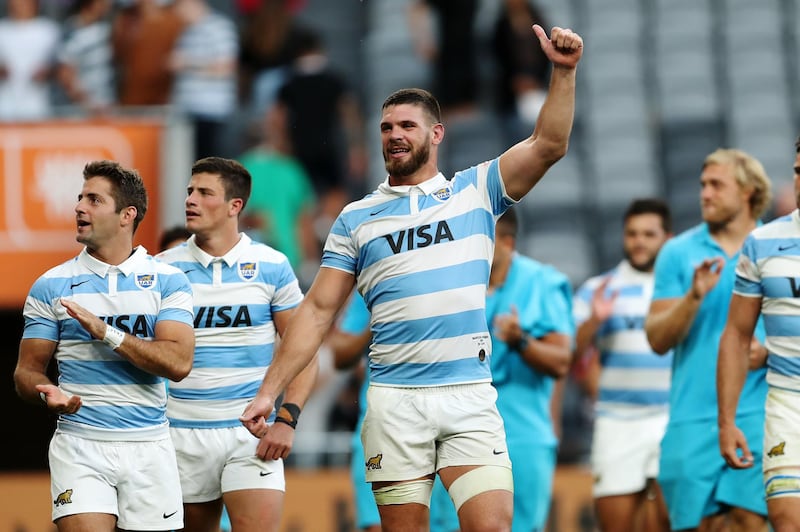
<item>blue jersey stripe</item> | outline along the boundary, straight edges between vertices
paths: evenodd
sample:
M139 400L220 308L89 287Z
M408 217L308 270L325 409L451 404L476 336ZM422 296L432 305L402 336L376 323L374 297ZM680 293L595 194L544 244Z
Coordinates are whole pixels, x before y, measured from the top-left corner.
M385 345L410 343L425 340L449 338L486 331L486 318L483 308L464 312L425 318L387 323L375 323L372 328L376 343Z
M606 351L601 354L601 362L603 367L614 368L649 369L667 369L671 368L672 361L671 357L654 356L652 352L630 353L625 353L610 351Z
M246 382L228 386L217 387L209 389L189 389L169 387L169 395L177 399L201 400L226 400L245 399L254 397L261 383L261 379L256 381Z
M193 368L249 368L261 366L267 367L272 361L274 345L272 343L259 345L239 346L202 346L196 348Z
M763 316L765 329L768 337L773 336L800 336L800 315L789 315L767 314Z
M477 356L450 361L431 363L409 363L385 365L370 363L370 381L377 384L396 385L407 385L412 382L416 386L431 386L445 384L457 380L464 381L490 379L491 375L488 356L482 363Z
M166 416L163 407L125 406L90 406L85 404L74 414L62 415L63 419L73 422L86 424L104 429L133 429L153 427L167 422Z
M484 260L477 260L442 268L438 268L406 275L399 275L380 282L363 295L369 309L377 299L382 302L394 301L398 299L470 286L474 284L474 279L480 279L487 278L489 271L489 264ZM440 280L435 285L428 281L433 278Z
M669 391L622 389L605 388L600 390L598 400L602 402L624 403L636 405L649 406L663 405L669 402Z
M129 384L146 385L153 385L163 382L163 378L144 371L125 360L113 361L101 361L59 360L60 382L66 384L99 385L125 385Z

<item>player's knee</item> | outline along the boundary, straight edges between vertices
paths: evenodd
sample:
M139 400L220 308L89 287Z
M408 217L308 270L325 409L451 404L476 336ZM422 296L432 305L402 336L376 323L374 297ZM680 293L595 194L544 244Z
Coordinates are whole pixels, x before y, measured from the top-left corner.
M433 483L433 479L424 479L394 484L373 490L374 497L377 505L389 505L413 503L417 503L429 507Z
M471 470L457 478L452 482L448 491L457 511L470 499L482 493L497 490L501 490L508 491L513 493L513 478L511 469L502 466L488 465L484 465Z

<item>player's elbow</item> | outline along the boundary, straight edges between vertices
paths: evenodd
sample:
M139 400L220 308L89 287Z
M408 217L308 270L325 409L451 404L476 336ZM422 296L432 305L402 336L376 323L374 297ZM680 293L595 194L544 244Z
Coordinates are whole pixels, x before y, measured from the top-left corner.
M672 347L671 342L658 332L651 327L646 327L645 329L648 342L655 353L659 355L665 355Z

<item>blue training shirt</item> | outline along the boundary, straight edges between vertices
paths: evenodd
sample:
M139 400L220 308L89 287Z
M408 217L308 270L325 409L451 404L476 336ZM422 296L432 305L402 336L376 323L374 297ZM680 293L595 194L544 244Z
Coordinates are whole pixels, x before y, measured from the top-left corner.
M515 253L504 283L487 296L487 318L491 329L495 316L512 313L512 306L517 309L520 327L533 338L541 338L550 333L559 333L573 337L574 331L571 308L572 293L569 281L566 276L552 267ZM491 362L493 384L498 392L497 407L503 419L509 446L524 442L528 445L554 446L557 442L551 417L550 405L555 379L538 371L525 362L520 354L504 342L492 336L494 349Z
M673 368L670 395L670 423L716 420L717 416L716 371L719 342L726 323L735 280L735 267L741 252L727 258L724 250L713 240L706 224L700 224L671 239L662 248L655 264L655 283L653 300L683 297L691 287L695 267L705 259L722 256L725 260L725 265L716 285L705 297L685 339L673 348ZM741 394L737 415L763 414L767 388L765 377L767 369L762 368L749 371ZM763 343L765 338L763 322L760 318L755 331L756 338Z

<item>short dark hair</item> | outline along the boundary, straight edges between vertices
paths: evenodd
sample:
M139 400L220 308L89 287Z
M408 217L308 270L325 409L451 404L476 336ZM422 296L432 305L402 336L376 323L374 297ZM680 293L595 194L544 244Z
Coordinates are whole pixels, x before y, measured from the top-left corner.
M626 210L623 219L623 223L626 223L630 217L643 214L656 214L661 218L663 229L669 234L672 230L672 222L670 208L666 202L657 198L640 198L632 201Z
M98 176L107 179L111 185L111 194L115 203L115 212L119 213L124 208L132 206L138 211L133 223L134 234L146 214L148 203L147 193L142 178L136 170L125 168L117 162L108 160L100 160L86 163L83 172L84 181Z
M433 123L436 124L441 122L441 111L439 103L435 97L430 92L423 89L415 88L407 88L396 91L387 97L382 106L382 111L388 107L397 105L406 104L416 105L422 107Z
M178 240L186 240L193 234L183 226L175 226L168 229L163 232L159 241L159 250L164 251L171 242Z
M511 236L516 237L519 227L518 218L514 208L510 207L505 212L497 221L496 232L496 236Z
M795 144L797 154L798 153L800 153L800 138L799 136Z
M214 174L219 176L225 191L225 199L230 200L234 198L238 198L242 199L242 211L250 197L252 179L250 173L242 164L235 160L218 157L206 157L195 162L192 167L191 172L192 175L203 173Z

